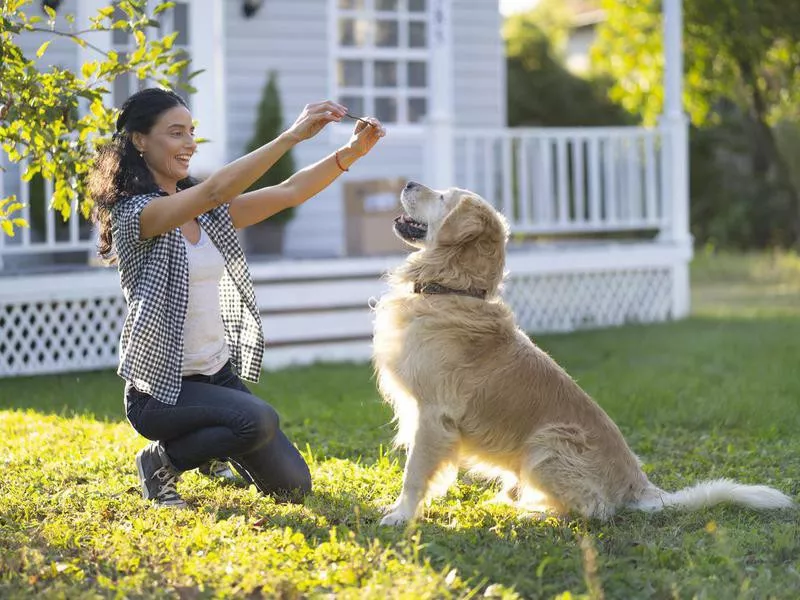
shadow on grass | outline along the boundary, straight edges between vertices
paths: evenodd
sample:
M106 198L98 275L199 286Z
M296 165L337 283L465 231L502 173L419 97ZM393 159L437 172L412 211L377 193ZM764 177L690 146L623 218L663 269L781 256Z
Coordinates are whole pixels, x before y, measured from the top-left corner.
M705 316L665 324L629 326L614 329L582 331L566 335L535 335L534 340L566 369L590 395L596 399L622 427L632 428L681 424L699 427L741 427L765 429L776 427L785 434L800 428L800 411L796 410L796 400L800 395L800 377L795 376L800 348L800 316L720 317ZM252 386L253 392L275 406L301 446L342 438L343 430L361 430L373 443L377 438L368 432L388 423L391 416L378 397L370 367L366 365L335 365L310 367L264 374L260 383ZM124 421L122 380L112 371L0 379L0 409L18 409L65 416L80 416L115 422ZM379 436L387 443L392 433L387 429Z

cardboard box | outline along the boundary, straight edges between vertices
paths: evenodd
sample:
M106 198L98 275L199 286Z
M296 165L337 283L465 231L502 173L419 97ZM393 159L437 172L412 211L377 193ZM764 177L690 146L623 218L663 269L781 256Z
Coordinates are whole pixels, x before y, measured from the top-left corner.
M403 211L399 199L402 190L406 183L405 179L377 179L373 180L351 181L344 184L346 228L346 253L350 256L371 256L404 253L411 251L410 247L397 237L393 230L393 220Z

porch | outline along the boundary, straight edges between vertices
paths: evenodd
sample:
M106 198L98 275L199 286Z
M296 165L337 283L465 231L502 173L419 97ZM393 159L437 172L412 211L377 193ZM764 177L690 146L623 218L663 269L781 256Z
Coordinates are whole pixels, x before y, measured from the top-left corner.
M683 318L688 312L688 263L692 255L686 220L687 202L681 186L685 146L682 129L667 125L651 129L633 128L458 130L452 133L455 181L493 201L508 219L512 232L507 261L508 280L503 292L526 332L554 332ZM73 220L61 227L52 211L43 211L44 225L38 236L26 229L13 238L0 236L0 377L115 367L118 339L125 308L115 270L93 265L94 242L92 230ZM250 262L268 347L263 366L267 369L323 361L364 361L370 358L372 325L370 299L379 297L384 288L383 274L404 258L400 255L303 259L288 257ZM30 185L17 179L10 185L7 176L0 193L14 190L23 202L31 201Z

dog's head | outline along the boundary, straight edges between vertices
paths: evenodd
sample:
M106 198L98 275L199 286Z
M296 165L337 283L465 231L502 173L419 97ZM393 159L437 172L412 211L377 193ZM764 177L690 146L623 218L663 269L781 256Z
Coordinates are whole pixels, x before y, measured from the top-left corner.
M421 250L413 261L417 270L424 269L427 273L416 273L415 278L464 285L469 280L469 286L476 286L494 292L499 285L504 270L505 246L508 236L507 222L489 203L474 192L458 188L435 190L415 182L410 182L403 188L400 200L405 212L394 220L394 232L408 244Z
M407 243L417 248L445 245L464 244L484 237L486 241L505 243L507 235L507 227L505 221L492 206L477 194L468 190L453 187L445 190L435 190L413 181L407 183L401 193L401 203L405 212L394 219L394 232Z

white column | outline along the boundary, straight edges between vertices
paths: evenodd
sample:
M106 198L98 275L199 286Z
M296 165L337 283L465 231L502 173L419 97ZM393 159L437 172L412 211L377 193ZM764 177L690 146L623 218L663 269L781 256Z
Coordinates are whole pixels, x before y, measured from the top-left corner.
M660 122L664 138L662 162L664 184L662 188L667 222L660 233L659 239L684 247L687 252L688 259L675 267L673 278L673 314L677 319L687 316L690 309L690 297L688 264L692 251L692 239L690 234L689 209L688 121L683 109L682 93L683 95L682 0L663 0L664 22L663 26L665 71L664 76L664 107Z
M422 182L435 188L443 188L456 186L454 168L453 121L453 45L452 0L432 0L428 5L429 27L430 67L429 78L430 102L428 119L431 143L425 146L429 155L427 165L429 181Z
M201 69L205 70L189 82L198 90L191 97L192 115L197 121L198 137L207 138L208 142L199 145L197 154L192 160L192 175L200 177L207 176L215 170L224 165L227 159L227 122L225 80L225 51L224 36L225 32L224 7L222 0L192 0L189 5L189 44L192 61L190 67L192 71Z

